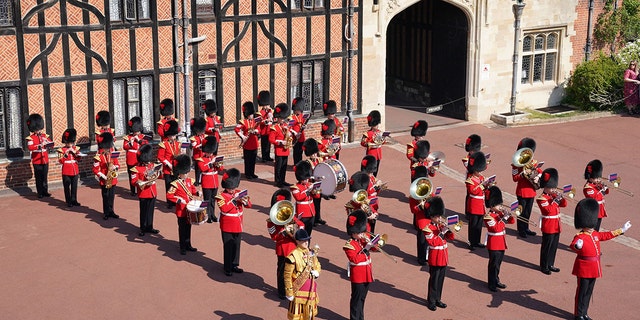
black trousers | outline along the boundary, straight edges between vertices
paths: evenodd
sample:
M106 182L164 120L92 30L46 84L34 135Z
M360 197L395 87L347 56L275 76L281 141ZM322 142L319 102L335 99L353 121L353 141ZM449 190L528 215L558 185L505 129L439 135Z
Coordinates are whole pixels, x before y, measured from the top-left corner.
M321 203L322 197L318 198L313 198L313 202L316 215L315 216L315 220L314 222L322 220L321 215Z
M489 255L488 272L488 287L493 289L497 288L497 284L500 282L499 276L500 268L505 252L504 250L488 250Z
M598 218L597 220L596 227L594 229L597 231L599 231L601 226L602 218Z
M425 236L422 230L419 230L416 226L416 235L417 257L417 261L422 264L426 263L427 262L427 258L426 253L428 247Z
M114 214L114 208L113 210L115 195L115 189L114 187L110 188L106 188L106 186L102 185L101 188L101 193L103 205L103 213L105 217L106 217L110 216Z
M34 175L37 193L40 196L45 196L48 192L48 177L49 163L45 164L33 164Z
M143 232L147 232L153 229L154 212L156 199L155 197L153 198L139 198L140 220L140 230Z
M371 233L375 233L375 228L377 220L378 219L368 219L367 222L369 226L370 230Z
M303 147L303 142L296 142L293 146L293 163L294 165L301 161L302 161L303 156L303 152L302 145Z
M304 225L304 229L307 231L308 235L311 235L314 225L315 221L315 216L311 217L305 218L301 218L300 220Z
M215 217L215 196L217 195L218 189L219 188L204 188L202 189L203 193L203 199L204 201L208 201L207 209L207 213L208 219L214 219Z
M77 202L77 191L78 175L72 176L63 175L62 177L64 193L65 197L65 202L68 204L72 204L76 202Z
M262 159L263 161L270 160L271 144L269 141L269 139L268 135L263 135L260 137L261 153Z
M132 195L133 195L137 194L137 190L135 185L132 182L131 184L132 178L131 180L132 173L131 169L135 167L135 165L127 165L127 173L129 180L130 191Z
M274 169L274 175L275 183L278 185L282 185L285 181L286 183L286 172L287 168L288 156L276 156L275 158Z
M351 283L350 313L350 320L364 320L364 307L365 301L369 288L369 283Z
M471 246L476 246L474 245L480 244L480 240L482 231L483 221L483 215L471 214L467 214L469 220L468 225L468 239Z
M248 150L244 149L243 151L244 165L244 170L245 174L247 177L254 176L255 174L255 169L257 154L257 149L252 150Z
M224 267L224 272L232 272L232 268L239 266L240 251L240 247L242 235L241 233L236 233L222 232L223 249Z
M594 287L597 278L581 278L577 277L577 286L575 298L575 312L574 310L576 316L582 316L587 315L589 305Z
M373 173L374 177L377 177L378 171L379 170L381 161L379 160L377 160L376 163L376 169Z
M284 280L284 272L286 257L284 256L277 256L277 288L279 297L285 297L286 295Z
M177 220L178 225L179 241L180 249L181 251L185 250L191 246L191 225L187 217L178 217Z
M554 266L556 254L558 246L560 233L552 233L554 234L543 233L542 238L540 254L540 266L541 270L549 270L549 267Z
M529 230L529 226L528 222L531 215L533 204L535 198L527 198L517 197L518 203L523 207L520 217L525 219L517 219L517 228L518 232L522 233Z
M202 172L198 164L192 158L192 161L194 164L195 179L194 184L195 186L199 186L201 183Z
M171 183L176 179L173 175L169 174L164 174L165 188L166 194L168 194L168 192L171 186ZM175 203L168 200L168 197L166 201L166 203L171 205L175 205Z
M435 305L436 301L441 301L441 296L443 288L443 285L446 273L446 266L429 266L429 270L430 276L428 284L427 300L429 305Z

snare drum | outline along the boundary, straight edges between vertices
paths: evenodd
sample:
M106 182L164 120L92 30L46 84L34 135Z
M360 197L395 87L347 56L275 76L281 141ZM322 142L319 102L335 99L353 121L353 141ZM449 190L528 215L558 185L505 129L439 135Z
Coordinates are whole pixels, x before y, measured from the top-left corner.
M200 200L190 200L186 207L189 221L192 225L199 225L204 223L207 219L206 206L203 206L203 202Z
M346 188L348 180L348 175L346 169L342 163L335 159L330 159L318 164L314 169L313 174L314 178L323 177L321 184L321 191L322 195L328 196L342 191Z

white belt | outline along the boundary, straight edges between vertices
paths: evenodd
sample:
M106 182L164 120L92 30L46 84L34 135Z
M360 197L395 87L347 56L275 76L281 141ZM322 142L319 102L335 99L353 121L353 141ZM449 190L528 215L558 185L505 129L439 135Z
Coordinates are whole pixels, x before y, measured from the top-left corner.
M442 250L447 248L448 246L446 243L445 245L439 246L429 246L428 248L431 250Z
M214 175L218 172L203 172L200 174L205 175Z
M368 261L356 263L349 262L349 265L352 266L364 266L369 265L371 264L371 260L366 260Z
M555 215L551 216L542 216L543 219L558 219L561 217L558 215Z
M304 205L313 203L313 201L299 201L301 202L296 202L296 204Z
M480 196L474 195L469 195L470 198L479 199L485 200L483 199L485 199L484 195Z
M243 212L232 214L225 213L221 212L221 216L222 215L230 217L238 217L243 215Z
M65 160L64 163L76 163L76 160Z
M128 149L127 152L137 153L138 150L132 149Z
M505 233L503 230L502 232L493 233L489 232L487 234L491 236L498 236L505 235Z
M33 152L37 152L38 153L45 152L47 151L42 149L39 149L31 151Z
M596 202L599 204L603 204L606 202L603 200L599 201Z

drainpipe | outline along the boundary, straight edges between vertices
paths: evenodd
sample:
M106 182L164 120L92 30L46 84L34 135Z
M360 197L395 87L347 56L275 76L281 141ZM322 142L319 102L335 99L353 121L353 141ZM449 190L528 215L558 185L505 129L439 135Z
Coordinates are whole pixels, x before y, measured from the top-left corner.
M512 82L512 86L510 102L510 115L515 116L516 112L516 93L518 81L518 77L519 47L521 28L521 18L523 10L526 4L522 0L518 0L516 4L514 4L512 8L514 15L515 19L514 26L514 48L513 59Z
M178 0L173 0L173 19L172 17L173 45L174 48L173 53L174 75L174 99L175 101L174 106L180 106L180 74L182 70L178 61L179 43L179 33ZM182 115L178 113L176 115L179 119ZM175 108L176 111L180 110L179 108Z
M348 141L353 143L355 134L354 131L353 109L352 104L352 70L353 50L352 37L354 36L353 27L353 13L354 9L353 4L353 0L348 0L348 15L347 26L345 26L345 40L347 43L347 106L348 128Z
M592 23L594 7L594 0L590 0L589 3L588 18L587 31L587 35L585 49L585 61L589 61L592 49Z

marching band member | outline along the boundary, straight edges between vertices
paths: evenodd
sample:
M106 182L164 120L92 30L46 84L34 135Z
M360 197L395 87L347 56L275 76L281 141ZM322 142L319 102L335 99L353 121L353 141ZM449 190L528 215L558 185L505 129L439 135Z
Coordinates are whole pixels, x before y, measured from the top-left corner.
M156 167L156 161L152 145L145 144L140 147L136 153L137 159L137 165L130 169L131 181L137 188L137 193L139 201L140 219L140 229L139 236L144 236L146 232L156 234L160 231L153 228L154 214L155 205L157 194L156 180L160 174L160 168Z
M195 196L201 195L194 185L192 179L187 176L191 168L191 160L187 154L180 154L175 157L173 169L176 179L172 181L167 196L168 201L175 203L175 211L177 218L179 238L180 254L185 256L187 251L196 252L196 248L192 247L191 240L191 224L188 217L187 209L187 205Z
M574 237L570 245L571 250L577 253L572 272L577 278L577 285L575 299L574 319L579 320L587 320L591 319L587 314L594 286L597 278L602 277L602 269L600 260L602 255L600 246L600 242L612 239L627 232L631 225L629 220L620 228L612 231L602 232L594 230L596 226L599 209L599 205L596 200L590 198L586 198L579 201L575 209L574 225L576 229L581 229Z
M372 264L370 253L371 250L376 250L376 246L371 246L367 232L367 216L365 212L361 210L356 210L347 217L346 230L350 238L343 247L345 253L349 262L348 273L351 283L350 314L350 320L364 320L364 306L370 283L373 283Z
M172 181L176 179L176 175L173 171L173 167L175 163L175 159L177 155L181 154L181 143L175 138L179 132L179 124L174 120L170 120L164 124L163 129L165 140L158 144L158 152L157 157L160 162L163 163L163 175L165 183L165 188L168 194ZM172 202L167 196L167 207L170 209L174 207L176 203Z
M486 245L489 254L488 271L488 289L496 293L497 288L503 289L507 286L500 282L499 274L502 261L507 247L505 234L506 234L506 223L511 224L515 223L515 217L509 213L505 213L501 209L503 201L501 190L496 186L492 186L487 189L487 199L485 200L486 206L489 210L484 217L484 222L487 229L487 241Z
M332 120L327 120L322 123L321 128L321 134L322 138L318 145L319 150L318 154L323 160L333 159L337 159L336 154L340 149L340 145L335 146L333 143L334 133L336 129L335 124Z
M237 124L234 130L236 134L240 137L241 141L240 145L243 150L244 168L245 177L250 181L259 177L255 173L255 167L257 155L259 131L258 127L261 122L256 122L254 115L256 112L254 105L251 101L247 101L242 106L242 111L244 119Z
M317 284L316 279L320 276L321 266L317 257L317 250L309 250L310 236L305 229L298 229L295 234L295 239L296 247L286 258L285 262L284 277L286 294L286 298L290 301L287 316L288 320L313 320L318 313L317 306L319 300L317 292Z
M368 191L370 181L369 174L363 171L358 171L352 175L348 181L349 187L349 192L355 193L356 191L363 190ZM362 200L363 201L358 201L352 197L349 202L345 204L346 213L348 215L357 210L361 210L365 212L367 216L372 215L377 219L377 213L373 213L370 208L369 203L370 200L367 195L367 198ZM370 227L367 223L367 231L370 231Z
M363 158L361 165L361 171L366 172L369 176L370 181L367 190L369 202L370 200L375 198L376 199L375 203L370 205L371 215L369 215L367 220L371 233L375 232L375 226L379 215L378 211L379 205L378 206L379 201L378 194L382 189L383 185L380 180L376 179L375 172L377 172L377 164L379 163L372 155L368 155Z
M218 192L219 184L218 173L224 170L222 162L215 162L219 145L215 136L207 136L202 146L202 153L200 157L196 159L196 167L202 172L202 178L201 182L202 186L203 200L208 202L207 209L207 223L219 222L215 214L214 199Z
M373 110L368 114L367 118L367 122L370 129L365 133L363 135L360 142L361 146L366 147L366 155L370 155L374 157L377 163L376 166L376 170L372 173L376 178L382 156L382 145L386 144L386 139L382 136L382 132L377 128L381 122L381 113L377 110Z
M411 168L419 166L423 166L428 169L428 177L434 177L436 172L436 167L432 166L428 158L430 151L430 145L429 141L425 140L421 140L416 143L416 147L414 149L413 154L416 161L411 164ZM411 176L411 181L415 180L418 177Z
M414 165L418 160L414 155L417 146L417 142L421 141L426 135L428 129L428 125L427 121L423 120L418 120L412 125L410 133L413 138L412 143L407 143L406 148L406 156L410 162L410 171L414 166ZM412 176L411 181L415 180Z
M316 166L320 163L319 152L319 146L317 140L309 138L305 140L302 148L306 157L307 157L306 161L310 162L312 174ZM316 214L314 221L314 226L321 225L325 225L326 221L322 219L321 214L321 202L323 197L313 198L313 201ZM316 182L315 177L311 176L310 182Z
M428 248L424 233L423 232L424 228L428 226L431 221L426 211L430 203L425 201L425 199L421 200L414 199L413 197L409 197L409 202L410 210L413 215L413 225L416 232L417 260L420 265L427 265L427 252ZM412 176L416 179L428 176L428 169L424 166L418 166L413 168L412 169Z
M517 229L521 238L526 238L528 235L533 237L536 233L530 230L528 222L530 217L532 208L536 195L536 191L533 185L526 177L529 170L536 170L539 174L543 171L538 167L531 169L523 167L517 167L512 164L512 181L517 182L516 191L517 199L522 208L522 212L517 222ZM516 150L523 148L529 148L535 152L536 146L535 140L530 138L524 138L519 142Z
M336 117L337 107L335 100L329 100L323 104L323 112L327 119L333 121L335 125L335 132L331 133L338 137L342 140L345 130L342 122ZM335 154L335 159L339 159L340 151L339 147L338 150Z
M216 196L217 204L220 209L220 219L219 219L222 237L224 261L224 272L226 276L231 276L235 273L242 273L243 269L239 268L240 249L243 227L243 211L244 207L251 208L252 204L248 196L238 198L240 191L236 189L239 185L240 181L240 173L238 169L232 168L225 171L221 184L223 192Z
M174 121L179 122L174 116L174 103L172 99L166 98L161 101L159 107L160 112L162 117L157 123L157 132L161 139L161 141L164 141L168 138L165 132L166 128L166 123L170 121Z
M467 192L465 214L469 220L468 231L469 249L474 251L474 247L484 248L484 245L480 241L482 231L483 219L485 215L485 192L486 186L484 182L485 179L482 173L487 168L485 154L481 152L476 152L470 156L467 167L467 179L465 182Z
M141 133L143 129L141 117L135 116L128 121L127 126L130 133L123 138L123 149L126 153L126 163L129 180L131 195L136 195L136 187L132 179L132 174L131 169L137 165L138 161L137 152L141 145L147 144L149 142L145 139L145 135Z
M79 172L78 160L80 157L80 148L75 145L77 136L77 132L74 128L69 128L62 134L62 142L64 146L58 149L58 160L62 166L62 177L65 199L68 207L76 206L80 206L80 204L77 200L77 187Z
M476 152L480 152L482 143L481 141L481 137L480 136L476 134L471 134L465 141L464 147L467 154L463 159L462 157L462 162L465 168L467 167L469 158Z
M99 111L96 115L96 124L98 128L97 128L95 133L96 141L97 143L97 137L101 134L105 132L109 132L112 135L113 139L114 146L115 148L115 143L116 141L115 136L115 131L110 126L110 122L111 118L110 116L110 112L105 110L101 110L103 111Z
M275 106L273 114L274 123L271 127L269 135L269 142L274 145L275 154L274 173L275 184L278 188L291 186L291 184L285 181L288 158L293 141L293 137L288 125L288 118L290 114L290 109L286 103L281 103Z
M27 118L27 126L31 134L26 138L29 152L30 150L31 160L33 167L36 187L38 198L49 197L52 195L48 192L48 179L49 161L48 148L52 143L52 141L47 134L42 132L44 128L44 120L40 114L33 113Z
M296 248L296 243L294 237L296 231L304 228L304 224L294 215L294 216L290 223L286 225L275 224L269 217L267 220L267 229L272 240L276 242L275 250L277 258L277 286L278 296L281 300L286 298L284 279L285 258ZM290 190L282 188L275 191L271 198L271 208L278 202L284 200L291 201L292 196Z
M296 200L295 206L297 218L304 223L305 229L310 234L312 233L316 213L314 204L312 198L319 198L321 195L319 189L312 189L313 185L309 180L311 177L311 164L307 161L301 161L294 166L294 170L297 181L298 181L296 185L291 186L292 197Z
M293 113L291 117L293 121L293 124L290 129L293 136L293 142L294 140L293 149L293 162L296 163L302 161L302 157L303 153L302 147L305 140L306 140L304 131L309 118L305 118L303 112L304 108L306 105L306 100L301 97L296 97L292 102L291 108Z
M427 305L429 310L434 311L438 308L445 308L448 306L441 301L444 280L446 275L446 268L448 264L448 257L447 240L452 241L454 238L454 234L448 227L446 218L444 217L445 211L445 207L442 198L435 196L428 199L425 212L432 221L423 230L428 246L428 254L429 272L430 276L428 284Z
M536 200L541 212L541 226L542 238L540 254L540 268L543 273L549 275L553 272L558 272L561 270L554 266L557 249L561 230L560 215L560 207L567 207L567 200L562 197L562 190L557 189L559 177L558 172L555 168L547 168L542 173L540 180L540 187L543 188L543 192Z
M595 158L594 160L590 161L585 168L584 177L587 180L583 189L583 193L586 198L591 198L597 201L599 205L599 210L597 223L594 229L599 232L601 226L602 218L607 217L605 206L605 201L604 196L609 194L609 189L602 181L603 165L601 161Z
M104 132L97 136L98 148L99 148L94 158L93 165L93 172L100 185L103 205L103 219L106 220L111 217L112 218L118 219L119 217L114 211L115 188L112 188L117 185L117 171L120 167L119 162L117 157L112 158L112 156L114 139L110 132Z
M197 159L201 158L203 153L202 148L204 143L207 136L205 133L206 124L206 120L202 117L195 117L190 120L191 132L192 135L189 139L190 144L192 152L192 161L197 164ZM202 172L199 165L194 166L195 176L195 180L194 185L199 186L202 181Z
M207 135L211 135L215 136L219 144L220 141L220 130L223 125L220 120L220 116L216 115L218 110L217 105L214 100L210 99L206 99L202 104L202 108L206 116L205 121L206 119L205 134Z
M271 128L274 118L273 111L271 107L271 96L269 91L260 91L257 97L258 106L263 108L260 111L261 118L262 120L259 125L260 141L262 161L265 162L273 161L270 154L271 143L269 139Z

